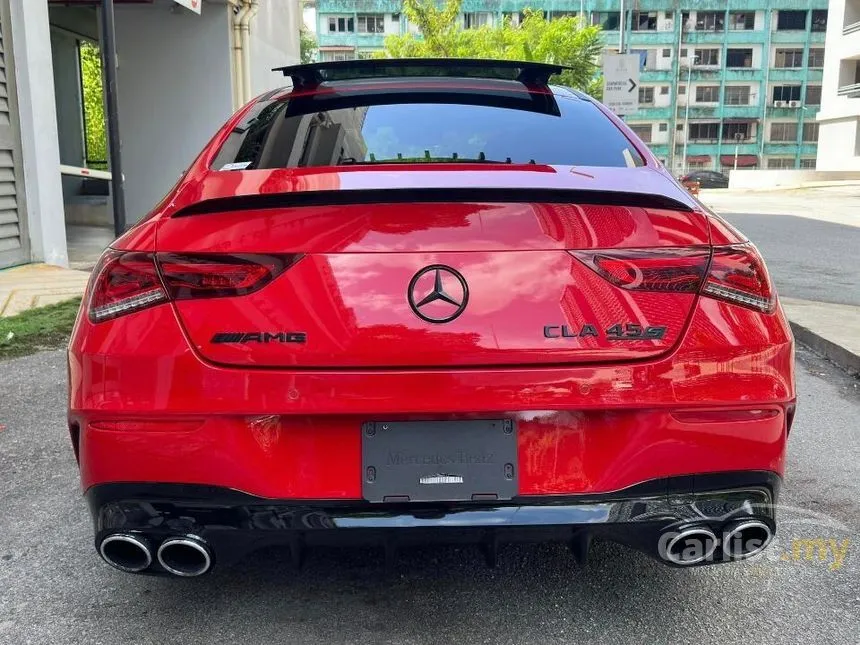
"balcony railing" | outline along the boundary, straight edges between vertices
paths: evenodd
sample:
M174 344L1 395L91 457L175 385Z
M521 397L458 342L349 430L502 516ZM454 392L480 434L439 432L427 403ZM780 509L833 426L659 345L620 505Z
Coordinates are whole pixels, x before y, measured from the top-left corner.
M842 86L838 88L837 93L840 96L846 96L850 98L856 98L860 97L860 83L856 83L851 85Z

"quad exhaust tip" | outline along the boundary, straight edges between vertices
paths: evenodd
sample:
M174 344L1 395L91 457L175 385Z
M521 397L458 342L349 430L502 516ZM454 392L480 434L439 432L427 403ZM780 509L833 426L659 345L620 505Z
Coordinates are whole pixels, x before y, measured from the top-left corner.
M191 537L166 539L160 546L157 552L158 562L165 570L175 575L185 577L192 577L204 574L211 568L212 561L209 549L201 540Z
M743 560L757 555L767 547L773 538L772 530L767 524L759 520L745 520L736 523L725 530L723 537L723 551L726 558L733 560Z
M718 540L714 532L705 527L689 527L677 533L673 531L665 533L660 541L660 555L666 560L680 566L691 566L702 562L712 557L718 546Z
M152 554L148 543L145 539L129 534L113 534L104 538L99 546L99 551L104 560L112 566L124 572L135 573L146 569L152 564Z

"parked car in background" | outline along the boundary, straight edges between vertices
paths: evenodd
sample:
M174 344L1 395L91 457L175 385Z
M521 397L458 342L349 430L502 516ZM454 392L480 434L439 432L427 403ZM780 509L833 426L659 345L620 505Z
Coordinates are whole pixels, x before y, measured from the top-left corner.
M684 175L679 178L681 182L685 185L689 183L697 182L700 188L728 188L729 178L720 172L699 170Z

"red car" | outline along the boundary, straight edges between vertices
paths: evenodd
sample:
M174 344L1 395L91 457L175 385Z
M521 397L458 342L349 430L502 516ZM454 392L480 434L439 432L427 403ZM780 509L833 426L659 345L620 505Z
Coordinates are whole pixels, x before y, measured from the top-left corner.
M263 546L284 545L299 562L305 546L326 542L379 543L391 561L399 545L430 540L479 542L492 563L500 543L512 540L562 540L580 561L594 538L625 543L675 567L745 559L769 543L794 408L793 339L761 256L747 239L688 195L625 125L594 99L548 82L560 66L490 61L380 60L284 67L292 86L265 94L238 112L215 136L164 201L106 251L95 270L69 346L69 427L101 557L120 570L196 576Z

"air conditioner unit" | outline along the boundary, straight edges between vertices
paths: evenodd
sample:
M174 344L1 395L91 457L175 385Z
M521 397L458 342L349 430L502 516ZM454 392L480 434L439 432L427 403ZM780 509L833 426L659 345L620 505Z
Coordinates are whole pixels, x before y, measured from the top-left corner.
M787 107L789 102L787 101L781 100L777 100L773 102L773 106L777 108L783 108Z
M788 107L791 108L800 108L801 106L801 101L797 100L790 100L792 101L788 101Z

